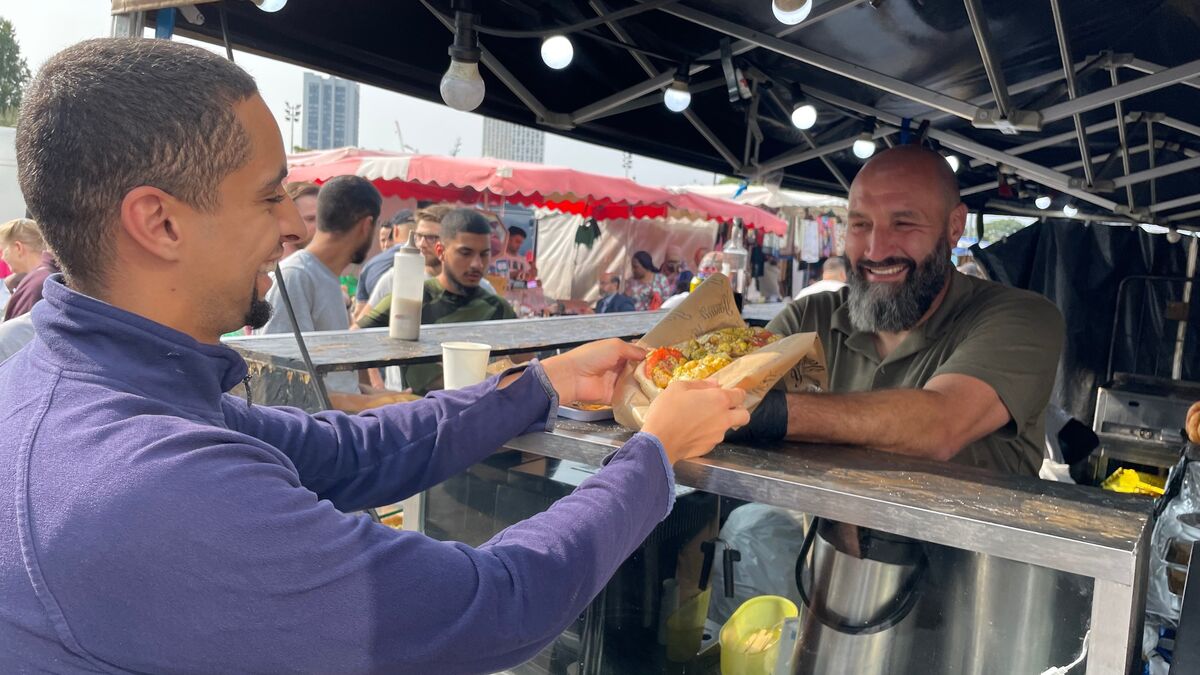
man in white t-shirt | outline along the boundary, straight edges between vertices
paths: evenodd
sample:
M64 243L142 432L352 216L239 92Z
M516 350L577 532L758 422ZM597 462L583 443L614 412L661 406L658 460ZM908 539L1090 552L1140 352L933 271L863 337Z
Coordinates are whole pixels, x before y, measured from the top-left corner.
M825 261L822 270L822 279L799 291L794 297L798 299L817 293L837 291L847 286L846 263L842 256L832 256Z
M302 332L344 330L350 328L350 318L338 275L349 264L363 262L371 246L383 200L377 190L368 180L355 176L339 176L325 183L317 195L317 230L308 246L278 263L295 314L296 324ZM277 284L274 284L264 299L273 306L272 317L256 334L292 333L292 322ZM356 394L360 392L356 373L331 373L324 378L329 391Z

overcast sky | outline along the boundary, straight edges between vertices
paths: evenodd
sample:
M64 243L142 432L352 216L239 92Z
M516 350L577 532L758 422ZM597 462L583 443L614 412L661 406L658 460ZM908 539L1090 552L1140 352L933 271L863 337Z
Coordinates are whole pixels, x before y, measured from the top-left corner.
M359 141L364 148L398 151L401 147L394 126L399 123L406 144L428 154L449 154L461 136L460 156L472 157L481 155L483 117L369 86L361 86ZM66 46L87 38L109 36L111 26L110 3L105 0L40 0L36 2L4 2L0 9L0 15L13 23L22 54L34 72L45 59ZM283 117L284 102L301 102L303 68L235 51L235 60L256 78L265 100L276 114L287 143L288 133ZM545 147L545 163L616 176L624 175L620 152L547 133ZM642 183L655 185L713 184L713 174L634 155L632 176Z

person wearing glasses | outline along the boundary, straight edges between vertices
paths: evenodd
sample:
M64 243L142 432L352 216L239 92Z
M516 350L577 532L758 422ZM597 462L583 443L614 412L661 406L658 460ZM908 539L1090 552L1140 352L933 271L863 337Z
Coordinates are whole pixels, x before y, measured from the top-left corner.
M682 249L677 246L668 246L666 250L664 261L661 268L661 272L667 279L671 288L675 288L680 277L685 272L691 272L684 261Z

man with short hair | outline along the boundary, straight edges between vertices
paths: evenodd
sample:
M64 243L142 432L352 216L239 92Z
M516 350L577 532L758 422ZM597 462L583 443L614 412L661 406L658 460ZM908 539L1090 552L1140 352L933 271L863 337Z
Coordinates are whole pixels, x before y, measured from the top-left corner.
M1045 411L1054 382L1064 336L1063 319L1055 306L1042 296L960 274L951 264L951 247L965 228L967 208L960 200L956 178L940 154L915 146L902 146L877 155L859 173L851 185L846 250L850 286L837 292L812 294L790 304L767 328L782 334L815 331L821 339L827 359L830 393L814 394L772 392L756 412L751 429L763 437L865 445L890 452L956 462L1001 472L1037 475L1043 458Z
M827 258L822 266L822 278L802 289L794 296L796 300L816 293L835 292L847 287L846 278L846 262L842 256L832 256Z
M504 252L492 260L489 266L488 273L508 279L519 280L528 280L536 277L536 271L524 257L520 255L520 250L526 239L526 233L522 228L510 225L507 229L507 237Z
M620 292L620 274L608 272L601 275L599 282L599 290L601 297L595 305L595 311L598 315L602 313L631 312L635 310L633 300Z
M0 254L14 273L24 275L14 287L4 311L5 321L26 313L42 298L44 281L51 275L59 271L54 255L47 248L36 223L28 219L16 219L0 225Z
M317 199L320 187L314 183L302 181L288 182L285 187L285 191L296 206L308 235L295 243L289 242L284 244L284 258L307 246L314 238L317 227Z
M317 231L308 246L280 262L279 266L295 317L295 324L301 332L347 330L351 324L339 278L340 272L349 264L362 262L371 245L383 198L369 180L356 176L338 176L326 182L319 191L317 202ZM278 286L274 284L264 298L273 308L272 316L256 334L291 333L293 324ZM326 386L333 391L358 394L359 377L354 373L339 372L325 375Z
M484 321L516 318L516 313L506 300L480 288L490 255L490 226L487 219L475 209L461 208L449 211L442 217L435 252L441 264L439 276L426 280L423 293L422 324ZM442 387L442 372L440 364L402 367L404 384L416 394L421 395ZM388 326L391 312L391 295L389 294L369 312L357 321L358 328L370 328Z
M362 266L355 295L355 319L367 310L372 292L385 273L393 267L395 254L407 243L409 228L413 223L413 214L411 210L404 209L397 212L385 223L380 226L379 232L381 247L381 252L366 261Z
M670 511L674 493L672 463L709 452L727 428L747 422L741 395L704 383L675 383L654 401L643 428L573 493L476 548L396 530L350 512L405 500L493 454L510 437L552 427L559 399L609 402L616 373L644 357L643 349L614 340L587 346L507 372L472 387L353 415L261 406L229 393L247 380L247 363L219 337L241 325L264 325L272 307L264 298L284 241L298 242L306 232L282 185L288 167L279 127L249 74L210 51L172 41L133 38L89 40L51 56L25 90L15 138L21 191L64 271L47 280L45 298L33 311L34 342L0 365L0 408L6 415L0 450L0 672L392 672L500 672L533 657L579 616L621 564Z
M414 240L424 259L426 280L435 278L441 274L442 263L437 254L437 245L440 240L440 227L441 219L454 208L450 205L438 204L418 210L415 215L415 226ZM378 280L370 294L368 301L369 308L374 308L386 297L391 294L393 273L389 268ZM479 287L486 292L495 295L496 291L489 281L485 278L480 281ZM362 318L370 309L365 309L356 317L356 321Z

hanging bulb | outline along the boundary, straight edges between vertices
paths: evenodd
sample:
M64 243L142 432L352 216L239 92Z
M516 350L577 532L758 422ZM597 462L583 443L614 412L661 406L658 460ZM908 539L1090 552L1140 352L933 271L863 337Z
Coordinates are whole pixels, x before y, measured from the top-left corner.
M688 65L680 65L677 70L674 80L664 91L664 105L673 112L682 112L690 106L691 94L688 87Z
M1062 211L1065 216L1072 218L1076 216L1078 212L1078 208L1072 203L1068 203L1063 207Z
M776 19L782 23L788 25L794 25L799 23L806 19L810 14L813 8L814 0L772 0L772 10Z
M265 12L272 13L277 12L285 7L288 0L251 0L257 5L259 9Z
M1044 210L1049 208L1052 204L1052 198L1047 195L1040 195L1034 200L1035 206L1039 209Z
M560 70L569 66L573 58L573 45L569 38L564 35L554 35L545 39L541 46L541 56L544 63L551 69Z
M945 155L945 159L951 169L953 173L958 173L961 167L961 162L957 155L951 154Z
M802 130L806 130L810 129L815 125L818 115L816 108L812 104L802 102L794 108L791 114L791 120L794 126Z
M1175 244L1180 242L1182 238L1181 234L1176 227L1172 226L1168 228L1166 236L1168 243Z
M439 90L445 103L456 110L465 111L472 111L482 103L485 93L485 85L479 73L478 62L464 62L453 59L448 69L441 80Z
M446 104L455 109L462 111L472 111L482 103L485 93L485 85L480 75L478 66L481 54L473 28L474 14L468 11L458 10L455 14L455 30L454 41L449 50L451 63L441 80L439 88L442 97Z
M863 131L854 142L852 149L853 154L860 159L869 159L875 152L877 147L871 133Z

